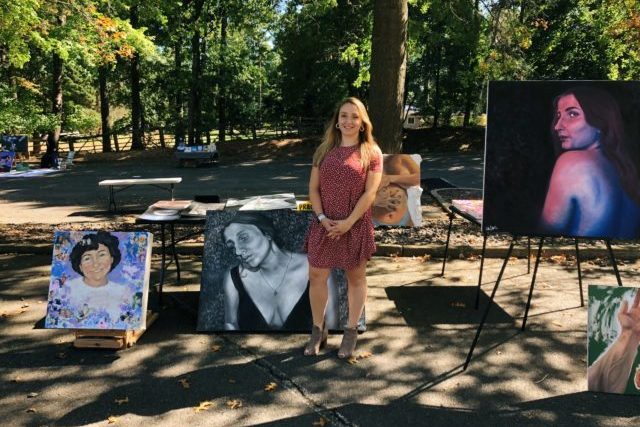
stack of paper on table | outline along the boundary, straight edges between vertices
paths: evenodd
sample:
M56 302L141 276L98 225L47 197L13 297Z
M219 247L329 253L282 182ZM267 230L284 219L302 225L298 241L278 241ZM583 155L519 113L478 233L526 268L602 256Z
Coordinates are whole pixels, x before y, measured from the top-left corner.
M294 193L279 193L281 194L255 196L244 199L228 199L226 203L225 209L248 210L265 210L288 209L296 209L297 205Z

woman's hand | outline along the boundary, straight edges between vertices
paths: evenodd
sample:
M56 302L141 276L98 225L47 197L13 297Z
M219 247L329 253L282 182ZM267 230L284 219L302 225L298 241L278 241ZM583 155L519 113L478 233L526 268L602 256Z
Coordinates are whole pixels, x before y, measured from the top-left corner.
M388 211L395 211L402 204L402 200L399 191L394 191L396 192L391 191L391 187L381 187L378 191L375 198L374 202L374 206L382 208Z
M330 226L328 230L328 237L334 239L339 239L341 236L349 231L353 225L353 223L346 219L344 220L334 220Z
M326 217L321 220L320 222L327 232L331 232L331 228L335 222L335 221L332 220Z

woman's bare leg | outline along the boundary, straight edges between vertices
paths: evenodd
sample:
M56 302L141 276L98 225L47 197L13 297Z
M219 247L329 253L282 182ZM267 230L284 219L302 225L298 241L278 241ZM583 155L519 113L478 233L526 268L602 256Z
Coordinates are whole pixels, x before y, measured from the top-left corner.
M349 310L347 327L352 328L357 326L357 323L361 316L363 311L367 295L366 266L367 261L365 260L358 266L346 272L348 284L348 304Z
M309 266L309 275L310 285L309 294L310 304L312 312L313 324L318 327L322 328L324 320L325 312L328 299L328 292L327 281L330 273L330 269L325 269Z

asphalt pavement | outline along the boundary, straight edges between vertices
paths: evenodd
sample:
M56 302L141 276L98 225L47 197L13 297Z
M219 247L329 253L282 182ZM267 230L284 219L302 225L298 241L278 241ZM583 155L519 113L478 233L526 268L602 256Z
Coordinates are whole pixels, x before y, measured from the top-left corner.
M180 256L184 274L179 284L172 266L167 279L165 304L159 306L156 293L151 291L149 305L160 316L133 347L121 351L73 349L70 331L43 329L52 255L17 254L6 249L0 256L0 416L6 426L143 425L205 425L209 426L264 425L318 426L459 425L497 426L544 425L627 426L640 424L637 397L586 392L586 307L581 306L575 262L568 259L547 259L540 264L526 331L519 331L532 275L524 258L509 260L486 325L467 371L462 367L502 263L499 258L485 260L479 310L473 308L480 262L475 256L449 260L445 276L440 276L441 259L433 256L374 257L368 267L367 331L360 335L356 364L336 358L341 336L330 335L328 348L317 357L304 357L301 351L308 337L298 334L260 334L196 333L201 258L197 255ZM181 169L154 161L146 165L79 164L71 170L33 179L12 178L0 181L0 223L38 222L52 224L115 218L105 213L107 192L98 188L97 181L109 178L183 176L175 196L187 198L197 194L216 194L227 197L290 191L305 195L309 164L302 162L259 162ZM482 180L482 156L458 156L451 158L435 156L423 160L423 177L441 177L463 187L480 187ZM584 284L617 284L609 264L594 260L582 263ZM142 188L118 193L121 208L137 210L158 199L159 189ZM624 284L635 284L640 263L632 258L619 265ZM158 283L159 258L156 254L152 264L152 291Z

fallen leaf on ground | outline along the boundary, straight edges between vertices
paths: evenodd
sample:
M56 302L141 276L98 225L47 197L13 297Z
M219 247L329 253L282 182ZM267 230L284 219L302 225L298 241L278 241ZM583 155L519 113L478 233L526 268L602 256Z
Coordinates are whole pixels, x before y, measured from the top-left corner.
M39 394L40 393L32 392L28 394L27 397L29 398L33 398L38 396Z
M20 310L9 312L7 312L0 314L0 317L6 318L16 316L22 314L28 310L25 309L20 309Z
M189 379L184 378L177 381L181 384L180 385L185 389L189 389L190 388L190 384L188 380Z
M317 421L313 422L313 426L316 426L323 427L328 424L328 420L326 418L322 417L320 417Z
M30 305L27 303L26 303L22 305L21 308L28 308Z
M129 403L129 399L127 395L126 397L119 399L117 398L113 401L119 405L126 404L124 403Z
M544 381L548 376L548 374L545 374L541 379L534 382L534 383L538 384Z
M229 383L234 384L236 383L236 380L232 378L231 377L228 381Z
M219 345L216 344L211 346L211 350L214 352L217 352L221 350L223 346Z
M198 406L194 408L195 412L200 412L208 410L209 408L213 406L213 402L209 401L204 401L199 403L199 406Z
M361 352L357 357L360 359L363 359L372 357L373 355L372 353L368 351L363 351L365 352Z
M109 416L107 420L108 422L108 424L113 424L117 423L118 419L116 416Z
M232 399L234 400L228 400L226 403L227 406L232 409L238 409L242 407L243 405L241 401L237 399Z
M25 410L27 411L24 412L31 413L35 413L38 411L35 408L31 407Z
M267 384L264 388L265 391L269 392L273 391L277 388L277 384L274 382L270 382L272 383Z
M552 324L559 327L561 327L565 326L561 323L555 321L553 322L552 323Z

